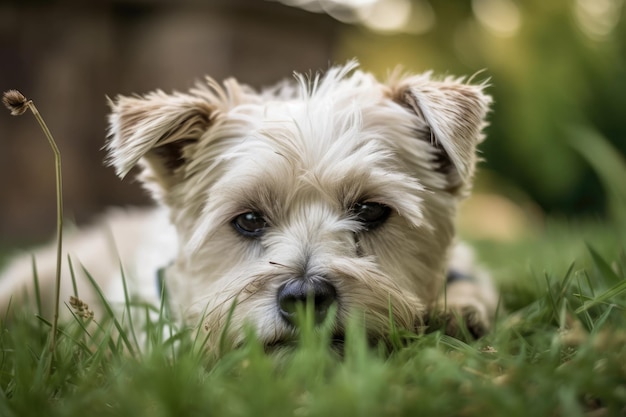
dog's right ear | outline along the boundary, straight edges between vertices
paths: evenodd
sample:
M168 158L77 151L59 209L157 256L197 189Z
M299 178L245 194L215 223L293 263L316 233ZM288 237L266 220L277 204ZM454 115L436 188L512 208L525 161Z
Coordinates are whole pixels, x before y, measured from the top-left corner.
M125 97L119 96L109 101L111 108L109 119L109 138L106 148L108 152L108 162L115 167L118 176L123 177L140 161L143 166L142 180L154 190L151 183L155 183L163 190L167 190L181 179L189 148L196 143L209 127L214 116L214 106L203 97L179 93L167 94L159 90L144 96Z

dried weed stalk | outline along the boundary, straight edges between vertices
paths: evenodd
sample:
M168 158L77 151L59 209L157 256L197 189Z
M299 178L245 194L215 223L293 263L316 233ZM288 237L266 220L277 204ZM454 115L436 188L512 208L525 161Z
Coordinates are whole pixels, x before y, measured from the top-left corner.
M50 352L54 353L56 347L60 297L60 293L62 257L62 238L63 216L62 191L61 160L61 155L52 135L43 119L36 108L32 100L29 100L17 90L9 90L4 93L3 98L4 105L10 110L12 115L17 116L21 115L28 110L32 112L44 133L53 151L55 160L56 193L57 207L57 250L56 273L56 296L54 314L51 332L51 337Z

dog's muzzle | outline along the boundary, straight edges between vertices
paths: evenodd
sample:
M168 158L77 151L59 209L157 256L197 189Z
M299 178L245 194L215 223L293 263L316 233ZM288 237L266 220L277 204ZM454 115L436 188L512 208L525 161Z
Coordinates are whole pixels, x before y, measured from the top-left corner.
M313 277L299 278L288 281L279 288L277 294L277 302L281 317L291 325L296 325L296 314L299 304L304 308L310 303L313 304L314 319L316 324L323 322L326 317L330 306L337 301L337 292L334 286L325 278L318 276Z

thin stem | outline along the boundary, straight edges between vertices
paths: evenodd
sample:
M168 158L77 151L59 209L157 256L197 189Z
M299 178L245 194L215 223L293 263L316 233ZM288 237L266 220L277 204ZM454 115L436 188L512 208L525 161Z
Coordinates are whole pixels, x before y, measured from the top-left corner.
M33 114L44 133L54 153L55 165L56 192L57 208L57 247L55 295L55 300L54 315L52 324L50 352L54 353L56 346L58 328L58 324L60 300L61 272L62 260L62 241L63 219L62 185L61 164L61 155L52 135L43 119L31 99L26 104Z
M56 292L53 323L52 323L50 343L49 351L51 355L51 359L49 363L48 376L52 371L52 365L56 349L60 298L62 255L63 206L62 197L61 155L52 135L43 119L36 108L32 100L27 100L18 90L8 90L3 94L2 103L10 110L12 115L17 116L22 115L26 110L30 109L45 135L53 151L55 160L56 195L57 205L57 248L56 271L56 283L55 288Z

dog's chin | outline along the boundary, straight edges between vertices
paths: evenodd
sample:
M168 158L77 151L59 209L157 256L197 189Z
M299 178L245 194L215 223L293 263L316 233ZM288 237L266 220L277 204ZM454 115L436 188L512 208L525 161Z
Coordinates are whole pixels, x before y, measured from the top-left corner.
M297 336L292 335L279 338L274 338L270 340L261 341L266 354L283 356L293 352L301 345L302 339ZM330 352L342 357L344 356L346 341L345 333L338 332L331 335L326 342L326 346ZM370 349L382 349L386 351L392 350L392 343L389 337L380 335L368 334L365 337L365 342Z
M252 338L248 337L249 333L240 332L231 346L237 350L253 345L262 348L265 353L272 355L276 354L280 355L295 351L301 347L307 350L310 346L315 349L327 347L330 351L343 356L346 340L346 324L338 320L329 327L329 323L321 324L304 331L304 335L296 325L287 324L277 319L277 325L268 330L267 328L258 327ZM360 330L355 328L356 344L364 342L368 348L373 349L391 351L400 339L405 340L403 336L399 336L391 327L364 326ZM413 329L404 329L409 332L414 331L423 332L423 318L416 319Z
M297 336L290 336L292 335L280 338L276 338L262 342L265 353L272 355L279 354L284 354L292 352L299 346L301 345L301 339ZM345 342L345 334L341 333L334 333L329 339L327 345L330 351L343 355Z

